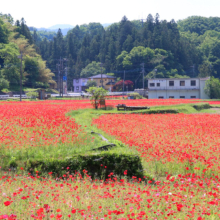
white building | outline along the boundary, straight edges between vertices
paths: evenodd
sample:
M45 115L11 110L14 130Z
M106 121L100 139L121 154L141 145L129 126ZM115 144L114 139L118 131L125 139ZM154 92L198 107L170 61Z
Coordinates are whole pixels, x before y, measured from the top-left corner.
M209 97L205 94L204 90L205 84L209 77L205 78L170 78L152 79L148 79L148 90L149 88L148 94L148 98L151 99L167 99L171 98L178 99L209 99Z

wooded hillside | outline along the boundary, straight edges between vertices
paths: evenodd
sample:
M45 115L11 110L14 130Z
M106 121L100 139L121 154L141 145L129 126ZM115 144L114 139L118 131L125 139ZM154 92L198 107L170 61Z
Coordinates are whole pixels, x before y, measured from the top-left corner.
M98 23L91 23L87 25L76 26L68 32L67 36L63 37L61 31L58 31L56 37L51 41L45 39L37 44L42 55L43 59L47 60L50 68L54 70L57 60L61 57L69 58L69 79L80 77L88 69L87 65L96 62L100 62L104 63L106 73L114 73L116 77L122 77L126 69L126 78L135 82L137 86L141 84L141 77L139 77L141 70L140 63L145 63L145 72L148 77L155 77L159 78L168 77L197 77L198 75L202 77L209 76L220 77L220 63L218 51L219 33L219 27L220 18L190 17L177 23L173 20L169 21L164 20L160 20L158 13L155 17L150 14L142 24L140 21L130 21L125 17L118 23L113 24L104 29L102 25Z
M2 56L0 64L14 63L20 62L16 57L19 52L19 42L26 42L29 48L23 65L26 73L25 84L32 86L43 83L47 86L48 83L55 83L52 79L58 79L48 70L50 69L57 75L56 66L59 58L68 58L68 90L72 85L72 79L85 76L92 72L100 72L99 62L104 63L104 67L105 73L110 73L115 75L119 81L126 71L126 79L134 82L136 88L142 85L140 74L144 62L144 67L146 79L150 77L160 78L169 77L201 77L212 76L220 78L220 30L219 28L220 18L190 17L181 21L172 21L160 20L158 13L154 18L150 13L144 22L138 21L130 21L124 16L120 22L112 24L105 29L100 23L91 23L87 25L76 26L64 37L60 29L54 37L54 33L42 33L34 30L30 31L25 24L24 20L13 22L5 22L6 17L2 16L2 23L0 31L3 33L0 39L1 44L10 48L11 54L14 50L13 60ZM1 77L3 77L11 83L18 83L11 80L10 74L15 74L15 79L18 79L18 66L10 66L13 70L8 73L5 65L1 72ZM39 70L46 69L45 65L49 68L43 72L49 77L41 77Z
M53 79L54 75L51 70L46 67L46 63L37 52L37 48L34 44L33 39L24 19L14 22L13 18L9 15L0 14L0 78L0 90L9 88L13 90L19 86L21 61L18 57L22 52L23 58L22 64L23 78L23 85L27 87L37 88L40 87L47 88L50 86L55 87L56 83Z

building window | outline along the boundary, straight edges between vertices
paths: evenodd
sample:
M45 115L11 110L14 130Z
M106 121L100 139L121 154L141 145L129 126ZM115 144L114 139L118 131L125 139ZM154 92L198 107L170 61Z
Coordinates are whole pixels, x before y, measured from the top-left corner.
M160 87L160 83L157 83L157 87Z
M155 85L155 83L150 83L150 87L154 87Z
M76 86L76 90L79 90L79 86Z
M163 96L159 96L158 99L164 99L164 97Z
M193 99L197 97L195 96L191 96L192 97L189 97Z
M180 81L180 86L185 86L185 81Z
M174 96L169 96L169 99L174 99Z
M76 83L79 83L79 80L77 78Z
M174 86L174 81L169 81L169 86Z
M196 86L196 80L191 80L191 86Z
M180 99L185 99L185 96L180 96Z

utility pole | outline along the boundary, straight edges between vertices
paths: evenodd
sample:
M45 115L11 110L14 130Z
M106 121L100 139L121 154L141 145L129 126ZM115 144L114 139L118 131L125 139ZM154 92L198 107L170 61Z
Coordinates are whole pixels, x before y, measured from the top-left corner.
M18 57L21 61L20 68L20 101L22 101L22 74L23 76L22 71L22 64L23 56L21 51L20 54Z
M193 76L194 78L195 67L194 63L193 66L191 66L193 69Z
M142 68L142 72L141 72L143 75L143 90L144 88L144 74L145 72L144 67L145 63L141 63Z
M57 70L57 90L60 91L60 87L59 89L60 85L60 75L59 64L60 63L56 64Z
M64 66L66 66L64 70L65 70L65 75L64 73L65 77L65 81L64 79L65 83L65 88L67 93L67 73L68 69L67 64L68 59L67 58L63 58L63 61L67 62L66 63L66 65Z
M154 75L154 79L157 72L157 69L153 70L155 71Z
M141 19L140 20L142 24L142 28L143 27L143 23L144 19L143 18Z
M61 95L63 98L63 59L61 59Z
M123 92L124 94L124 90L125 78L125 71L124 69L124 73L123 84Z
M104 64L100 63L101 71L101 84L103 89L103 84L102 73L102 69L103 65Z

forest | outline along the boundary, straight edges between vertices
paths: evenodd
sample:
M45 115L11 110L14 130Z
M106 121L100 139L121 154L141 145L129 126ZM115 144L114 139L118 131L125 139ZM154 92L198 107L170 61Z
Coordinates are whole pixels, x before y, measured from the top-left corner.
M92 23L76 26L72 29L64 37L60 29L56 34L28 28L23 18L19 21L14 21L11 16L2 14L0 18L0 89L7 85L19 83L19 60L17 56L23 48L25 56L22 64L24 71L24 79L23 84L32 87L44 87L55 86L58 72L56 66L60 58L67 58L66 67L68 67L68 90L72 85L72 78L85 77L101 73L100 63L103 63L103 72L107 74L115 75L118 81L122 79L125 71L125 78L135 83L135 87L141 87L142 83L140 75L144 64L145 80L149 78L200 77L213 76L220 79L220 18L216 17L204 18L206 17L192 16L180 21L170 20L172 21L160 20L159 14L152 16L150 13L143 22L136 20L130 22L125 15L118 23L114 23L105 28L99 23Z

